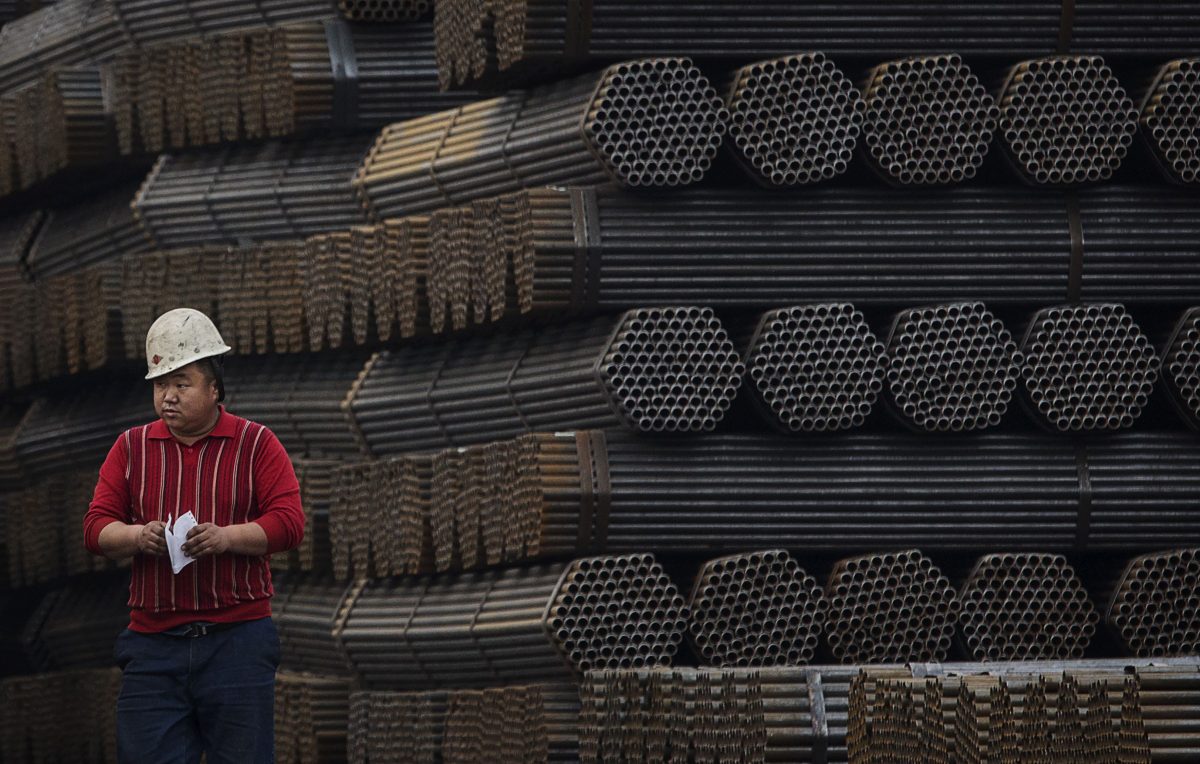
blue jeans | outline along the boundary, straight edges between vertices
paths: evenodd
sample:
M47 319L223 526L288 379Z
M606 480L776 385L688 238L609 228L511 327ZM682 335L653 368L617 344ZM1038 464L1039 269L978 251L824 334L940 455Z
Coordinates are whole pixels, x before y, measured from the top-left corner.
M116 641L115 657L124 674L117 706L118 760L124 764L195 764L205 752L208 764L270 764L274 758L274 683L281 650L272 618L263 618L195 638L140 633L125 629Z

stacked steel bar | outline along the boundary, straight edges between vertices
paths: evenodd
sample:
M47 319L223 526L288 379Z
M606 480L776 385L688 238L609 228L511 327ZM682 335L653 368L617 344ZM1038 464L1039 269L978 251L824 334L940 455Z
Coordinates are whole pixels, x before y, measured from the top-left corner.
M146 333L156 318L165 312L179 306L187 306L218 318L223 332L233 339L234 327L216 310L219 285L240 283L241 269L236 270L225 280L221 279L225 248L210 246L167 251L132 252L121 257L122 273L119 305L126 358L135 359L143 356Z
M623 426L645 433L712 431L724 415L737 391L744 368L719 321L710 309L695 306L633 309L623 315L518 332L383 352L372 361L347 399L353 425L375 456L509 437L531 429L580 425Z
M1200 308L1192 308L1184 314L1176 325L1164 351L1161 372L1177 408L1193 428L1200 428Z
M815 579L808 575L785 550L769 550L720 558L706 562L696 576L689 604L691 619L689 634L692 645L705 664L715 667L797 665L811 662L824 626L827 604Z
M1098 56L1059 56L1022 62L1011 70L1000 103L1000 133L1014 165L1025 178L1033 183L1058 185L1107 180L1120 165L1127 152L1136 131L1137 112L1135 106L1102 58Z
M999 424L1016 389L1021 371L1022 358L1009 331L982 303L954 303L904 311L895 318L888 341L889 364L886 381L893 409L902 420L919 430L934 432L959 432L983 429Z
M742 67L731 74L725 89L725 98L729 113L729 135L727 142L730 152L756 181L768 187L782 187L810 184L835 177L847 170L862 127L864 105L857 90L846 76L821 52L813 52L762 61Z
M866 107L864 125L864 154L875 170L888 182L905 185L946 185L974 177L986 156L998 116L994 100L957 54L899 59L876 67L871 73L863 94Z
M719 148L728 115L715 90L689 59L659 58L625 62L600 72L526 92L520 91L384 128L362 165L355 182L375 219L417 213L535 185L594 183L610 179L629 187L671 187L691 184L704 176Z
M217 151L162 155L133 200L133 210L145 232L161 247L170 248L219 243L239 243L244 240L299 238L327 230L344 229L364 220L351 185L351 177L369 141L362 137L344 137L229 148Z
M342 649L334 634L342 617L341 607L347 594L352 588L343 583L335 583L326 574L288 572L274 574L273 583L275 590L271 611L279 633L283 668L329 676L348 676L351 672Z
M432 541L430 537L429 502L430 457L418 455L406 455L377 461L342 464L333 474L333 496L329 516L329 527L333 570L337 578L415 574L432 572Z
M1148 401L1159 373L1159 362L1152 345L1121 304L1086 304L1048 308L1038 312L1031 320L1022 343L1025 362L1023 370L1024 386L1031 406L1050 428L1060 431L1113 430L1131 427Z
M113 3L96 0L59 0L54 5L43 8L5 25L0 31L0 92L9 93L38 81L53 68L98 62L117 50L128 41L120 25Z
M122 678L121 671L114 667L44 673L0 679L0 756L6 761L77 762L81 764L106 764L117 761L116 728L116 706Z
M334 12L334 4L329 0L262 0L249 4L240 0L118 0L110 1L130 42L141 47L162 40L189 38L215 34L232 30L271 27L294 22L326 19Z
M49 592L25 625L22 638L32 663L42 670L100 667L112 665L114 641L128 623L129 576L125 573L106 576L94 576Z
M129 207L129 202L138 187L124 182L108 191L72 205L49 210L37 236L30 244L24 262L31 276L35 280L85 268L91 265L147 251L149 247Z
M29 246L44 219L44 213L39 211L10 216L0 227L0 389L24 386L33 381L34 367L31 362L16 360L32 358L32 334L28 329L28 317L33 312L34 290L28 281L23 262Z
M275 760L283 764L316 764L320 762L344 761L346 757L349 714L350 682L346 677L332 677L281 670L275 677Z
M353 26L343 21L327 20L222 35L199 41L188 39L124 51L111 63L112 112L127 116L116 121L123 154L324 131L369 129L466 104L476 96L471 91L447 93L439 90L433 59L433 32L430 24L383 27Z
M300 488L301 501L305 519L303 538L298 548L271 557L272 569L326 572L332 570L333 547L331 541L331 506L336 498L334 492L335 472L342 462L334 460L306 459L293 459L293 465Z
M1100 617L1073 568L1062 555L1030 553L988 554L978 559L962 586L959 597L962 606L959 624L972 658L983 661L1059 659L1082 658L1094 635Z
M948 656L959 611L958 597L949 581L934 564L917 549L848 558L838 561L831 572L825 590L825 596L829 604L827 641L833 655L844 663L869 663L943 660Z
M449 694L445 691L412 692L411 693L355 690L350 696L350 710L346 759L352 764L364 764L368 762L401 760L426 764L446 760L443 744L443 734Z
M189 270L203 269L218 274L214 291L222 336L236 353L276 353L297 352L304 349L305 334L302 286L305 278L302 243L294 241L270 241L238 248L228 247L204 263L191 265ZM202 247L182 256L204 257ZM174 260L183 253L171 252L165 256Z
M1200 146L1196 145L1195 137L1200 129L1200 58L1172 60L1161 68L1142 105L1140 120L1144 136L1168 178L1186 184L1193 184L1200 180Z
M1200 549L1187 548L1141 556L1130 561L1120 576L1105 616L1123 643L1133 654L1141 656L1188 655L1200 651Z
M450 687L567 679L588 669L652 666L668 663L680 644L687 619L686 604L652 555L580 559L569 563L472 574L415 579L406 578L354 583L335 634L359 677L370 686L396 689Z
M372 21L381 22L414 21L427 17L433 9L433 0L338 0L337 6L342 15L353 21Z
M746 350L745 361L752 398L771 424L786 432L829 432L860 426L870 413L881 390L887 361L884 346L877 339L860 311L847 302L779 308L762 315Z
M440 759L447 764L468 764L489 759L527 764L563 761L578 761L579 692L572 685L536 684L448 692Z

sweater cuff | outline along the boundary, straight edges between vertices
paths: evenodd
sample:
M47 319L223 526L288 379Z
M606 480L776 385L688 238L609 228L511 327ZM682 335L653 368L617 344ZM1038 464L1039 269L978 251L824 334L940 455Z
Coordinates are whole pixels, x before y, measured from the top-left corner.
M288 550L290 546L287 529L283 522L272 514L267 514L253 520L252 522L257 523L263 530L267 538L267 556Z
M103 556L104 554L99 545L99 537L102 530L109 525L120 521L116 518L108 517L103 517L95 520L89 524L84 540L85 546L89 552L95 555Z

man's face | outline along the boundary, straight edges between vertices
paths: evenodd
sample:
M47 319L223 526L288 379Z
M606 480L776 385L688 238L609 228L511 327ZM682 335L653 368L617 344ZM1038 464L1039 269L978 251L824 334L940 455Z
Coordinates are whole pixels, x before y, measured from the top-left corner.
M180 433L199 432L211 425L217 405L218 393L215 382L209 380L195 362L176 371L153 380L155 411L173 431Z

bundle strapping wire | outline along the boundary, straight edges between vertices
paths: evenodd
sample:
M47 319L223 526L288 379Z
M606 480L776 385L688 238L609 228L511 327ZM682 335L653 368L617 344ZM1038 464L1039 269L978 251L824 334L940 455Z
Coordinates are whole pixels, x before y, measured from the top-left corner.
M912 433L848 434L831 441L807 441L762 434L713 434L700 439L663 443L613 431L530 434L520 437L510 523L531 530L519 539L529 558L569 556L587 550L622 552L648 545L665 554L781 547L798 552L835 552L855 548L991 551L1145 550L1200 542L1200 519L1192 519L1200 477L1200 448L1188 433L1150 432L1115 435L1071 450L1051 433L981 434L969 440L932 441ZM463 466L445 457L458 449L436 458L430 498L434 510L444 501L460 527L469 528L488 506L479 495L456 483Z
M1067 185L1108 179L1121 164L1132 142L1136 128L1137 112L1133 103L1101 56L1056 56L1021 62L1010 71L1000 101L1000 133L1009 156L1022 176L1036 184Z
M1176 407L1190 426L1200 430L1200 306L1186 311L1176 325L1164 349L1161 373Z
M686 185L702 179L716 154L729 116L715 89L688 58L659 58L630 61L610 67L597 75L588 75L525 92L519 91L384 128L354 179L364 203L376 219L422 212L535 185L599 183L610 179L629 187L670 187Z
M652 555L635 553L627 556L579 559L572 562L472 574L362 582L355 584L342 609L345 615L335 634L358 675L370 687L397 689L477 686L515 682L563 681L593 668L654 666L669 663L681 642L687 619L686 603Z
M368 143L366 138L354 136L226 148L216 151L161 155L132 202L133 210L144 231L159 247L174 248L207 244L297 238L329 230L346 229L364 220L350 181Z
M987 661L1008 660L1062 660L1082 658L1094 635L1100 618L1074 569L1062 555L1039 553L997 553L979 557L963 584L959 596L962 607L959 623L967 647L974 659Z
M347 748L347 733L349 718L350 682L346 677L324 676L302 672L280 671L276 674L274 718L275 750L276 760L287 764L315 764L319 762L344 760Z
M744 368L722 325L710 309L695 307L638 308L619 316L435 345L417 345L378 354L348 398L348 410L354 426L375 456L453 445L485 442L538 428L571 427L582 423L627 427L645 433L712 431L724 415L739 387Z
M1160 69L1147 93L1141 109L1140 122L1144 136L1168 178L1184 184L1194 184L1200 180L1200 148L1197 144L1197 138L1200 134L1200 58L1189 58L1170 61Z
M1134 655L1145 656L1192 655L1200 648L1200 549L1184 548L1140 556L1130 561L1120 576L1107 610L1106 619L1121 640Z

